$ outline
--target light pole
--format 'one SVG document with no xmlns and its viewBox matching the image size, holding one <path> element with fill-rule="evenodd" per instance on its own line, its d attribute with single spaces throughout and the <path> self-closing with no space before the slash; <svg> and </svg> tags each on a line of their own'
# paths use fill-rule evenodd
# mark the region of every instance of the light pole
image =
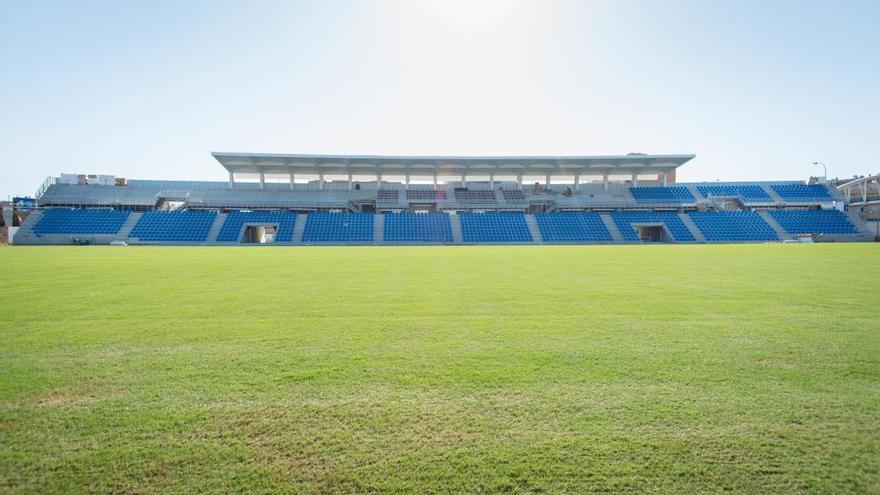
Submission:
<svg viewBox="0 0 880 495">
<path fill-rule="evenodd" d="M 823 168 L 824 174 L 824 178 L 828 179 L 827 178 L 827 168 L 824 162 L 819 161 L 815 161 L 814 160 L 813 165 L 821 165 Z"/>
</svg>

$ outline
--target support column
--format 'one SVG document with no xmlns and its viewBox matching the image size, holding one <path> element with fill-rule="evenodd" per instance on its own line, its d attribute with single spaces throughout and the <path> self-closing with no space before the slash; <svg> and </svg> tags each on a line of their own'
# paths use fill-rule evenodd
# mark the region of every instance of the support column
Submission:
<svg viewBox="0 0 880 495">
<path fill-rule="evenodd" d="M 662 185 L 665 186 L 667 185 L 667 180 L 668 172 L 664 172 L 662 175 Z"/>
<path fill-rule="evenodd" d="M 580 184 L 580 180 L 581 176 L 580 174 L 575 174 L 575 191 L 579 191 Z"/>
<path fill-rule="evenodd" d="M 551 176 L 550 174 L 547 174 L 545 178 L 545 185 L 548 189 L 550 185 L 550 180 Z"/>
<path fill-rule="evenodd" d="M 492 173 L 490 175 L 490 187 L 493 191 L 494 189 L 494 179 L 495 175 L 496 174 Z"/>
<path fill-rule="evenodd" d="M 260 172 L 259 173 L 259 179 L 260 189 L 264 189 L 265 183 L 265 175 L 262 171 Z"/>
<path fill-rule="evenodd" d="M 606 190 L 607 192 L 609 180 L 609 174 L 605 173 L 607 174 L 603 174 L 603 190 Z"/>
<path fill-rule="evenodd" d="M 295 180 L 295 173 L 291 170 L 289 173 L 289 185 L 291 190 L 295 189 L 294 188 Z"/>
<path fill-rule="evenodd" d="M 234 188 L 234 182 L 235 184 L 234 178 L 234 174 L 231 170 L 229 173 L 229 188 L 232 189 Z"/>
<path fill-rule="evenodd" d="M 348 190 L 352 190 L 353 187 L 352 182 L 352 173 L 349 172 L 348 175 Z"/>
<path fill-rule="evenodd" d="M 517 180 L 519 187 L 519 189 L 522 189 L 523 185 L 523 174 L 521 173 L 517 175 Z"/>
<path fill-rule="evenodd" d="M 433 183 L 434 189 L 436 189 L 438 184 L 438 176 L 436 172 L 433 175 Z"/>
<path fill-rule="evenodd" d="M 324 176 L 323 172 L 319 172 L 319 190 L 323 190 L 324 188 Z"/>
<path fill-rule="evenodd" d="M 638 175 L 637 173 L 633 173 L 631 179 L 631 185 L 633 186 L 637 186 L 638 184 Z"/>
</svg>

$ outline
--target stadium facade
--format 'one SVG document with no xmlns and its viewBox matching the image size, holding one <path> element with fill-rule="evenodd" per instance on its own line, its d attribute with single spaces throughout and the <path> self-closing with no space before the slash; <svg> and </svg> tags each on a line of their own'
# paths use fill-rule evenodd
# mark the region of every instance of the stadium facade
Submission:
<svg viewBox="0 0 880 495">
<path fill-rule="evenodd" d="M 36 193 L 36 207 L 14 235 L 15 244 L 107 244 L 230 245 L 257 244 L 301 245 L 494 244 L 573 244 L 663 242 L 678 243 L 772 242 L 802 240 L 819 241 L 869 241 L 875 238 L 858 215 L 847 209 L 848 195 L 821 181 L 676 183 L 676 169 L 691 160 L 694 155 L 552 156 L 511 157 L 385 156 L 212 153 L 228 174 L 228 181 L 129 180 L 113 176 L 70 174 L 49 178 Z"/>
</svg>

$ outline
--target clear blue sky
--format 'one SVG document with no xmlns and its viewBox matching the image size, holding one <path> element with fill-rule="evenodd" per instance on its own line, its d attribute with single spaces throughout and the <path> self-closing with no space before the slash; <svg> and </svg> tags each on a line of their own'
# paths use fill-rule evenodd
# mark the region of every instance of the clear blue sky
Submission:
<svg viewBox="0 0 880 495">
<path fill-rule="evenodd" d="M 746 1 L 491 1 L 463 0 L 263 2 L 182 1 L 116 2 L 45 2 L 0 0 L 0 195 L 32 193 L 45 177 L 63 172 L 95 172 L 135 178 L 226 179 L 222 169 L 209 155 L 211 150 L 231 151 L 348 154 L 585 155 L 634 153 L 696 153 L 697 159 L 681 169 L 679 180 L 745 180 L 798 179 L 821 172 L 812 161 L 826 161 L 830 177 L 880 171 L 880 2 Z"/>
</svg>

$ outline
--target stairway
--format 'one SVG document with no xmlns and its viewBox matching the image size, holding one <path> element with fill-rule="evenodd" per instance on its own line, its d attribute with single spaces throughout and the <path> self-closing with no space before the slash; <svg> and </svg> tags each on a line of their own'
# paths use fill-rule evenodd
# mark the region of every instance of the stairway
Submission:
<svg viewBox="0 0 880 495">
<path fill-rule="evenodd" d="M 126 239 L 129 237 L 132 230 L 142 217 L 144 213 L 140 212 L 132 212 L 123 224 L 116 236 L 120 239 Z"/>
<path fill-rule="evenodd" d="M 700 192 L 696 185 L 690 185 L 686 186 L 689 191 L 693 196 L 695 200 L 695 201 L 699 202 L 700 200 L 705 199 L 703 195 Z"/>
<path fill-rule="evenodd" d="M 774 203 L 783 203 L 786 201 L 769 185 L 761 185 L 762 189 L 768 194 Z"/>
<path fill-rule="evenodd" d="M 450 215 L 450 220 L 452 236 L 453 243 L 463 243 L 463 237 L 460 219 L 459 215 Z"/>
<path fill-rule="evenodd" d="M 383 243 L 384 237 L 384 222 L 385 214 L 375 214 L 373 217 L 374 242 L 378 244 Z"/>
<path fill-rule="evenodd" d="M 38 222 L 42 215 L 43 211 L 39 210 L 31 211 L 12 238 L 7 241 L 11 244 L 37 244 L 37 238 L 32 229 Z M 44 242 L 41 238 L 39 243 Z M 11 220 L 8 224 L 12 224 Z"/>
<path fill-rule="evenodd" d="M 762 219 L 773 229 L 780 241 L 781 240 L 787 240 L 796 239 L 798 236 L 788 233 L 766 210 L 762 210 L 757 212 Z"/>
<path fill-rule="evenodd" d="M 609 213 L 601 213 L 600 216 L 606 228 L 611 236 L 614 243 L 622 243 L 626 242 L 617 226 L 611 217 Z"/>
<path fill-rule="evenodd" d="M 693 236 L 696 242 L 704 243 L 707 242 L 704 235 L 693 221 L 689 215 L 685 213 L 678 213 L 678 215 L 681 220 L 688 229 Z"/>
<path fill-rule="evenodd" d="M 295 221 L 295 225 L 292 240 L 292 244 L 301 244 L 303 237 L 308 216 L 307 214 L 298 214 Z"/>
<path fill-rule="evenodd" d="M 533 241 L 533 243 L 543 243 L 543 241 L 539 226 L 538 226 L 535 215 L 531 214 L 525 214 L 525 220 Z"/>
</svg>

